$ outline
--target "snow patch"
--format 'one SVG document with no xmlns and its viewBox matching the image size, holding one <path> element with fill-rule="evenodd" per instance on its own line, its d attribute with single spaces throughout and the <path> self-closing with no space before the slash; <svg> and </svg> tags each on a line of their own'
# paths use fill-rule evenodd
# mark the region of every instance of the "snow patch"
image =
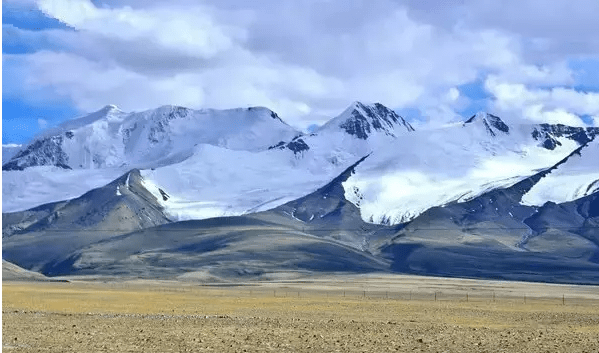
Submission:
<svg viewBox="0 0 599 353">
<path fill-rule="evenodd" d="M 550 201 L 557 203 L 568 202 L 591 194 L 599 190 L 599 139 L 595 139 L 582 149 L 580 155 L 576 154 L 572 156 L 564 163 L 543 178 L 527 193 L 522 197 L 522 204 L 533 206 L 542 206 L 545 202 Z"/>
<path fill-rule="evenodd" d="M 172 218 L 178 220 L 237 215 L 271 209 L 312 192 L 328 182 L 342 172 L 345 166 L 329 167 L 322 155 L 319 160 L 294 158 L 292 152 L 279 150 L 269 150 L 260 152 L 236 151 L 210 145 L 199 145 L 192 156 L 183 162 L 151 170 L 146 169 L 141 171 L 144 187 L 154 195 Z M 168 202 L 163 201 L 159 189 L 165 190 L 170 197 Z"/>
<path fill-rule="evenodd" d="M 565 138 L 560 139 L 561 145 L 558 149 L 551 151 L 536 145 L 536 141 L 530 139 L 531 125 L 518 126 L 510 130 L 510 134 L 489 135 L 481 124 L 467 124 L 463 127 L 451 126 L 443 129 L 412 132 L 393 142 L 384 149 L 378 149 L 367 159 L 357 167 L 355 173 L 343 184 L 346 198 L 360 209 L 363 220 L 367 222 L 396 224 L 409 221 L 431 207 L 442 205 L 454 201 L 465 202 L 498 187 L 508 187 L 541 170 L 556 164 L 579 146 L 575 142 Z M 359 196 L 354 190 L 360 190 Z"/>
<path fill-rule="evenodd" d="M 15 212 L 29 209 L 47 203 L 67 200 L 78 197 L 92 189 L 101 187 L 111 182 L 127 171 L 119 168 L 110 168 L 94 170 L 85 169 L 75 170 L 69 170 L 52 166 L 27 167 L 24 171 L 2 171 L 2 212 Z"/>
</svg>

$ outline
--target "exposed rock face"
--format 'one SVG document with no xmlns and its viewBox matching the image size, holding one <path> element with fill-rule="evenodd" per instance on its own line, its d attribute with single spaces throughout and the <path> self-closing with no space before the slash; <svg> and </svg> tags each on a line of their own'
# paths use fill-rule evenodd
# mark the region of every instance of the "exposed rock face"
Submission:
<svg viewBox="0 0 599 353">
<path fill-rule="evenodd" d="M 497 133 L 502 133 L 509 134 L 509 126 L 503 122 L 500 118 L 494 115 L 486 113 L 477 113 L 463 123 L 468 124 L 479 122 L 483 124 L 488 134 L 493 137 L 497 135 Z"/>
<path fill-rule="evenodd" d="M 303 140 L 301 135 L 294 137 L 291 141 L 287 143 L 282 141 L 275 145 L 268 148 L 271 149 L 280 149 L 282 150 L 287 149 L 291 150 L 295 154 L 299 154 L 310 149 L 309 145 Z"/>
<path fill-rule="evenodd" d="M 67 169 L 71 169 L 69 165 L 69 156 L 62 150 L 63 136 L 59 135 L 45 138 L 35 141 L 24 149 L 11 158 L 11 160 L 2 166 L 2 170 L 22 170 L 26 168 L 34 166 L 49 165 L 56 166 Z"/>
<path fill-rule="evenodd" d="M 560 124 L 541 124 L 532 131 L 532 137 L 536 140 L 540 142 L 540 145 L 549 150 L 554 150 L 557 146 L 561 146 L 561 143 L 556 138 L 564 137 L 577 142 L 578 144 L 583 145 L 594 139 L 595 137 L 599 135 L 599 127 L 573 127 Z"/>
<path fill-rule="evenodd" d="M 407 131 L 414 131 L 414 128 L 400 116 L 392 110 L 379 103 L 372 105 L 366 105 L 359 102 L 356 102 L 347 110 L 341 116 L 349 114 L 348 118 L 340 122 L 339 127 L 343 129 L 347 133 L 361 139 L 366 139 L 375 131 L 381 132 L 394 137 L 394 131 L 397 126 L 401 126 L 405 127 Z"/>
</svg>

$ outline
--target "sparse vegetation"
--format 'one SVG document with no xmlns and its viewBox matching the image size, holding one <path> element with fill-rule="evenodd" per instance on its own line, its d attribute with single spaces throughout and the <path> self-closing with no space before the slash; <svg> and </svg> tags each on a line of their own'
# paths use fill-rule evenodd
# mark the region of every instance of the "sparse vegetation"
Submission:
<svg viewBox="0 0 599 353">
<path fill-rule="evenodd" d="M 599 348 L 599 292 L 593 287 L 571 287 L 509 282 L 472 281 L 389 276 L 377 278 L 318 278 L 309 282 L 257 283 L 238 286 L 204 286 L 193 283 L 142 281 L 108 283 L 90 282 L 55 283 L 43 282 L 3 282 L 3 349 L 18 352 L 152 351 L 275 352 L 375 352 L 398 351 L 442 352 L 593 352 Z"/>
</svg>

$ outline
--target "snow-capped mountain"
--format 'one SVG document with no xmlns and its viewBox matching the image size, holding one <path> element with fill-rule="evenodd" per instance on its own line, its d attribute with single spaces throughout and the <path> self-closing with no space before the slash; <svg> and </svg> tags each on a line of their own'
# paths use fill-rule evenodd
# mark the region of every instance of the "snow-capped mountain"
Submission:
<svg viewBox="0 0 599 353">
<path fill-rule="evenodd" d="M 446 204 L 453 201 L 466 201 L 492 189 L 509 186 L 542 170 L 553 166 L 573 151 L 599 134 L 599 128 L 580 128 L 555 125 L 508 125 L 498 117 L 484 113 L 479 113 L 464 122 L 432 130 L 416 131 L 392 142 L 386 148 L 374 151 L 372 155 L 356 168 L 356 172 L 344 183 L 346 198 L 358 206 L 365 221 L 374 223 L 397 224 L 411 220 L 429 208 Z M 597 165 L 590 165 L 590 169 L 596 169 Z"/>
<path fill-rule="evenodd" d="M 371 136 L 365 140 L 351 134 L 336 124 L 311 135 L 302 135 L 281 121 L 276 114 L 264 108 L 192 111 L 183 108 L 165 107 L 141 113 L 126 114 L 111 105 L 89 116 L 65 123 L 60 127 L 45 133 L 7 164 L 4 169 L 25 168 L 27 161 L 33 161 L 32 165 L 49 164 L 64 166 L 77 160 L 89 161 L 85 153 L 94 142 L 85 140 L 85 135 L 104 144 L 92 149 L 104 154 L 94 159 L 101 162 L 77 167 L 76 163 L 69 165 L 73 170 L 48 166 L 28 167 L 19 174 L 16 170 L 4 172 L 3 205 L 5 212 L 23 210 L 40 204 L 76 197 L 89 190 L 102 186 L 121 175 L 134 166 L 141 167 L 146 186 L 160 198 L 158 187 L 172 195 L 164 204 L 165 209 L 176 219 L 203 218 L 244 213 L 276 206 L 314 191 L 364 155 L 396 138 L 393 134 L 410 133 L 412 129 L 403 125 L 403 120 L 381 105 L 369 106 L 357 102 L 333 121 L 346 123 L 353 119 L 362 120 L 362 116 L 346 113 L 360 105 L 360 111 L 380 111 L 380 121 L 399 122 L 392 130 L 371 130 Z M 78 148 L 67 148 L 65 141 L 78 144 Z M 377 117 L 370 115 L 369 119 L 375 127 Z M 155 139 L 158 130 L 162 139 Z M 109 164 L 107 156 L 114 157 Z M 194 116 L 186 119 L 185 114 Z"/>
<path fill-rule="evenodd" d="M 467 126 L 468 123 L 474 126 L 479 126 L 479 130 L 482 125 L 489 136 L 494 137 L 501 133 L 505 134 L 509 134 L 510 130 L 508 125 L 507 125 L 498 117 L 494 115 L 485 113 L 483 112 L 479 112 L 464 122 L 463 126 Z"/>
<path fill-rule="evenodd" d="M 364 104 L 360 102 L 353 102 L 349 107 L 338 116 L 332 119 L 317 130 L 319 132 L 341 130 L 348 134 L 356 137 L 356 138 L 365 140 L 374 134 L 383 134 L 393 137 L 406 131 L 414 131 L 414 128 L 400 116 L 392 110 L 379 103 L 369 104 Z"/>
<path fill-rule="evenodd" d="M 255 107 L 244 109 L 218 110 L 192 110 L 187 108 L 172 106 L 165 106 L 155 109 L 137 113 L 126 113 L 111 105 L 97 112 L 65 123 L 44 133 L 3 164 L 3 170 L 20 170 L 34 166 L 51 165 L 69 169 L 83 169 L 106 168 L 123 166 L 147 168 L 171 164 L 183 160 L 192 154 L 194 145 L 209 144 L 234 150 L 259 151 L 279 141 L 290 139 L 300 133 L 283 122 L 276 114 L 267 108 Z"/>
<path fill-rule="evenodd" d="M 142 171 L 146 187 L 157 196 L 159 187 L 171 196 L 168 200 L 162 201 L 162 205 L 174 219 L 192 219 L 236 215 L 270 209 L 310 193 L 327 183 L 348 167 L 364 156 L 387 145 L 405 134 L 410 134 L 415 130 L 403 119 L 390 109 L 378 103 L 369 105 L 356 102 L 313 134 L 298 135 L 289 140 L 282 140 L 269 147 L 267 151 L 235 151 L 217 146 L 199 145 L 191 157 L 179 163 Z"/>
<path fill-rule="evenodd" d="M 406 121 L 381 104 L 367 105 L 357 102 L 312 134 L 297 133 L 266 108 L 196 111 L 170 106 L 139 113 L 125 113 L 112 106 L 46 132 L 19 151 L 3 169 L 3 258 L 47 275 L 125 275 L 169 278 L 200 270 L 224 278 L 288 270 L 313 271 L 384 271 L 423 274 L 586 283 L 599 283 L 597 249 L 599 245 L 599 129 L 543 124 L 514 124 L 483 112 L 453 124 L 415 131 Z"/>
<path fill-rule="evenodd" d="M 283 122 L 275 113 L 265 108 L 196 111 L 180 107 L 167 106 L 139 113 L 125 113 L 113 106 L 108 106 L 96 113 L 71 121 L 45 133 L 24 148 L 3 166 L 3 210 L 11 212 L 78 196 L 85 192 L 104 185 L 134 167 L 139 167 L 143 185 L 157 199 L 167 216 L 175 220 L 196 219 L 243 214 L 270 209 L 311 193 L 329 182 L 357 161 L 368 155 L 343 184 L 346 199 L 358 207 L 364 222 L 396 224 L 409 221 L 428 209 L 455 201 L 466 201 L 496 188 L 509 186 L 555 164 L 599 134 L 599 128 L 582 128 L 559 125 L 524 125 L 508 124 L 498 117 L 487 113 L 479 113 L 464 121 L 439 128 L 417 131 L 399 115 L 379 103 L 369 105 L 356 102 L 312 134 L 302 134 Z"/>
<path fill-rule="evenodd" d="M 594 193 L 599 191 L 599 138 L 587 143 L 578 153 L 571 156 L 564 162 L 534 185 L 532 189 L 523 196 L 522 203 L 528 205 L 532 205 L 541 206 L 549 201 L 559 203 L 572 201 Z"/>
<path fill-rule="evenodd" d="M 379 103 L 369 104 L 364 104 L 360 102 L 354 102 L 338 116 L 332 119 L 308 135 L 298 135 L 290 141 L 280 141 L 268 149 L 292 150 L 295 154 L 311 158 L 315 157 L 314 152 L 321 157 L 327 154 L 326 158 L 334 162 L 340 162 L 352 164 L 357 157 L 361 157 L 379 146 L 388 142 L 406 133 L 414 131 L 413 127 L 399 115 L 392 110 Z"/>
<path fill-rule="evenodd" d="M 2 213 L 26 210 L 44 204 L 76 198 L 93 189 L 101 187 L 111 182 L 129 170 L 125 168 L 83 169 L 66 169 L 54 166 L 38 166 L 27 168 L 23 170 L 2 171 Z"/>
</svg>

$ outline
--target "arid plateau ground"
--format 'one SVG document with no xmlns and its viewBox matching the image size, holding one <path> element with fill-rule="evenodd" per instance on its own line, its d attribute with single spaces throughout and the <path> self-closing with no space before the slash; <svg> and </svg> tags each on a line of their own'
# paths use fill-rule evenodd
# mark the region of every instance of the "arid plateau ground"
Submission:
<svg viewBox="0 0 599 353">
<path fill-rule="evenodd" d="M 68 282 L 24 281 L 3 281 L 2 349 L 9 352 L 328 352 L 599 352 L 599 287 L 577 286 L 382 275 L 378 276 L 331 276 L 289 281 L 276 281 L 227 285 L 202 285 L 190 282 L 130 281 L 108 282 L 72 279 Z"/>
</svg>

